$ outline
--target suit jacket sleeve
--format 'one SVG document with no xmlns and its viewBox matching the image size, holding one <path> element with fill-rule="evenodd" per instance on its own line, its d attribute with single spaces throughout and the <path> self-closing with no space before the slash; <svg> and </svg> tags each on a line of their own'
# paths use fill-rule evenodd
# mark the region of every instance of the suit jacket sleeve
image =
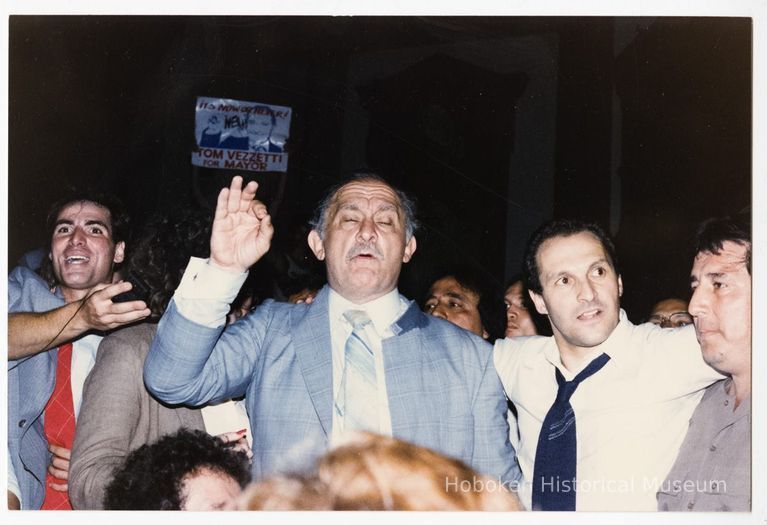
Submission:
<svg viewBox="0 0 767 525">
<path fill-rule="evenodd" d="M 143 361 L 141 357 L 144 353 L 131 348 L 131 344 L 148 344 L 144 341 L 127 341 L 122 333 L 118 332 L 105 338 L 100 345 L 95 364 L 84 385 L 82 406 L 78 418 L 70 468 L 69 485 L 70 500 L 75 509 L 103 509 L 104 490 L 111 480 L 114 469 L 123 462 L 130 451 L 131 439 L 137 428 L 142 404 L 142 386 L 140 381 Z"/>
<path fill-rule="evenodd" d="M 172 300 L 159 324 L 157 335 L 154 339 L 144 367 L 144 381 L 150 392 L 163 401 L 173 404 L 186 404 L 195 406 L 244 395 L 257 367 L 275 303 L 268 301 L 259 306 L 255 311 L 225 328 L 209 328 L 186 319 L 178 311 Z"/>
<path fill-rule="evenodd" d="M 492 348 L 485 342 L 481 343 L 489 348 L 477 353 L 482 356 L 482 366 L 480 380 L 473 403 L 474 425 L 474 457 L 473 466 L 480 472 L 505 483 L 505 488 L 514 488 L 514 483 L 521 479 L 521 471 L 518 464 L 515 451 L 509 441 L 509 430 L 507 400 L 494 365 Z"/>
</svg>

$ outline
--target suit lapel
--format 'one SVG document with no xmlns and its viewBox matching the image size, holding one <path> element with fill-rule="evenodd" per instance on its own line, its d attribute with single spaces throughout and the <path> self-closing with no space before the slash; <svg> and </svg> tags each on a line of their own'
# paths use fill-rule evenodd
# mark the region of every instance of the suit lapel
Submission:
<svg viewBox="0 0 767 525">
<path fill-rule="evenodd" d="M 325 434 L 329 436 L 332 429 L 333 382 L 332 377 L 332 349 L 328 302 L 328 289 L 326 285 L 317 295 L 311 305 L 303 308 L 299 307 L 292 309 L 290 323 L 292 330 L 293 345 L 307 389 Z"/>
<path fill-rule="evenodd" d="M 424 377 L 435 377 L 432 363 L 428 356 L 428 348 L 421 340 L 423 333 L 419 328 L 425 325 L 425 316 L 412 301 L 410 306 L 392 326 L 393 336 L 382 341 L 387 393 L 393 434 L 404 439 L 415 440 L 419 437 L 416 432 L 422 428 L 423 422 L 432 420 L 436 411 L 441 410 L 439 406 L 429 406 L 432 399 L 423 395 L 429 386 L 424 384 Z"/>
</svg>

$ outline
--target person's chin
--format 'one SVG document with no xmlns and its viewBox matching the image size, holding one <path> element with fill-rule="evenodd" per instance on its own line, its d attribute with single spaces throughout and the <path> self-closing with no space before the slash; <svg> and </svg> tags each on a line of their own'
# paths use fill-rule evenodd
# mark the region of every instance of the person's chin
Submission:
<svg viewBox="0 0 767 525">
<path fill-rule="evenodd" d="M 581 327 L 579 333 L 580 337 L 577 337 L 577 346 L 584 348 L 592 348 L 601 344 L 608 339 L 612 332 L 612 328 L 601 326 L 593 327 Z"/>
<path fill-rule="evenodd" d="M 62 272 L 58 277 L 58 281 L 73 289 L 79 289 L 89 287 L 89 283 L 93 280 L 91 273 L 83 269 L 83 271 L 71 270 Z"/>
</svg>

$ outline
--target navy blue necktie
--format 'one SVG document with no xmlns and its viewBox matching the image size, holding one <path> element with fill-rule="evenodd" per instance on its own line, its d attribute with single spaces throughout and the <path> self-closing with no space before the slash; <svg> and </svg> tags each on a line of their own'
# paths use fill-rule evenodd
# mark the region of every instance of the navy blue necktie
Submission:
<svg viewBox="0 0 767 525">
<path fill-rule="evenodd" d="M 556 369 L 556 379 L 559 386 L 557 396 L 543 422 L 538 441 L 534 466 L 532 504 L 533 510 L 556 511 L 571 511 L 576 509 L 576 471 L 577 449 L 575 414 L 570 403 L 570 399 L 580 383 L 601 369 L 611 359 L 608 355 L 602 354 L 596 358 L 571 381 L 565 381 L 560 371 Z"/>
</svg>

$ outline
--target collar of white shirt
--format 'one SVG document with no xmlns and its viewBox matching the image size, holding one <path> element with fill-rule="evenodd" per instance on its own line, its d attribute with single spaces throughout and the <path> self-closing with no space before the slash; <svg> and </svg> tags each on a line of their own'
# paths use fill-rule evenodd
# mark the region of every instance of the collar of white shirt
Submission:
<svg viewBox="0 0 767 525">
<path fill-rule="evenodd" d="M 619 322 L 615 328 L 604 342 L 592 348 L 592 351 L 587 354 L 576 369 L 572 371 L 567 370 L 562 363 L 560 353 L 553 337 L 543 351 L 545 359 L 559 370 L 566 381 L 570 381 L 594 359 L 603 353 L 609 355 L 611 359 L 614 359 L 621 349 L 621 345 L 611 345 L 610 342 L 620 338 L 622 333 L 626 331 L 628 319 L 624 310 L 620 308 L 619 317 Z"/>
<path fill-rule="evenodd" d="M 378 333 L 382 338 L 390 326 L 399 316 L 402 312 L 402 302 L 399 294 L 396 288 L 381 297 L 367 303 L 361 304 L 356 304 L 346 299 L 332 289 L 329 290 L 329 313 L 330 319 L 345 321 L 343 315 L 346 311 L 353 310 L 361 310 L 366 312 L 370 318 L 377 333 Z"/>
</svg>

